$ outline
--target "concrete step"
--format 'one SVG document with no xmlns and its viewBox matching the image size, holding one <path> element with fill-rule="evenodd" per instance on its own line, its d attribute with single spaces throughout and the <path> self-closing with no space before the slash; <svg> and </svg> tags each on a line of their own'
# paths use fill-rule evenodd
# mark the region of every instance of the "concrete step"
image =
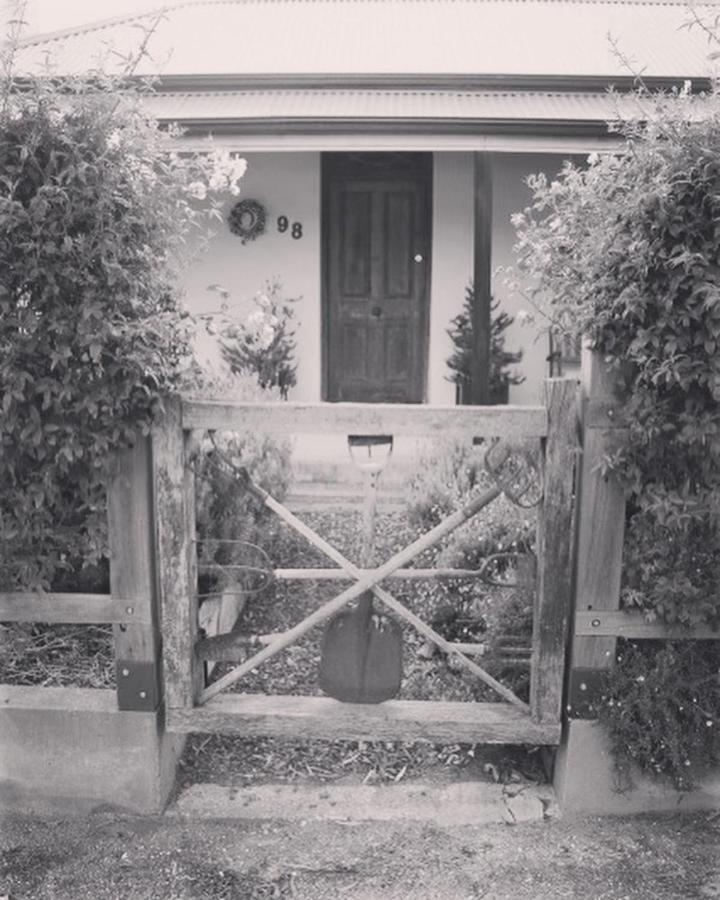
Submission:
<svg viewBox="0 0 720 900">
<path fill-rule="evenodd" d="M 167 812 L 168 816 L 188 819 L 289 820 L 305 823 L 318 820 L 350 823 L 366 821 L 410 821 L 429 822 L 438 826 L 453 826 L 540 821 L 558 814 L 552 787 L 531 782 L 515 783 L 505 785 L 478 781 L 460 781 L 447 784 L 414 781 L 392 785 L 282 784 L 262 784 L 242 788 L 212 784 L 195 784 L 184 789 Z"/>
<path fill-rule="evenodd" d="M 329 509 L 346 509 L 361 510 L 363 503 L 363 492 L 362 483 L 349 484 L 332 481 L 296 481 L 292 485 L 286 498 L 286 504 L 293 512 Z M 405 492 L 395 487 L 381 484 L 378 494 L 378 509 L 385 512 L 402 510 L 405 506 Z"/>
<path fill-rule="evenodd" d="M 292 464 L 293 480 L 297 483 L 334 483 L 340 485 L 353 485 L 359 488 L 363 483 L 363 474 L 359 468 L 350 461 L 334 462 L 319 460 L 293 460 Z M 418 470 L 417 464 L 413 461 L 400 461 L 392 460 L 380 475 L 379 484 L 381 488 L 391 486 L 399 489 L 404 486 L 409 476 Z"/>
</svg>

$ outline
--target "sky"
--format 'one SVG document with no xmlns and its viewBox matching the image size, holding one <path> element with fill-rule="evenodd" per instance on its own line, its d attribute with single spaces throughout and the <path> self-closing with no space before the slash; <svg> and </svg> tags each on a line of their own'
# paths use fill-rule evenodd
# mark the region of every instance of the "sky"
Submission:
<svg viewBox="0 0 720 900">
<path fill-rule="evenodd" d="M 53 31 L 121 15 L 125 13 L 149 10 L 163 5 L 163 0 L 27 0 L 24 18 L 27 24 L 25 34 Z M 3 8 L 3 22 L 8 18 L 8 10 L 13 4 L 7 0 L 0 0 Z"/>
</svg>

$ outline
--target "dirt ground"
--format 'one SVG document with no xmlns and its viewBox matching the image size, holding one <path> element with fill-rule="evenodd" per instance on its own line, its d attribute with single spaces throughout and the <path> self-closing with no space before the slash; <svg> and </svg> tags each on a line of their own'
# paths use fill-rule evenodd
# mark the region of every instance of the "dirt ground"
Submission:
<svg viewBox="0 0 720 900">
<path fill-rule="evenodd" d="M 131 817 L 104 810 L 85 818 L 67 820 L 18 817 L 4 819 L 0 833 L 0 896 L 18 900 L 259 900 L 266 898 L 373 900 L 547 900 L 564 897 L 591 900 L 677 900 L 720 897 L 720 814 L 546 821 L 526 824 L 445 828 L 408 822 L 387 823 L 200 821 Z"/>
</svg>

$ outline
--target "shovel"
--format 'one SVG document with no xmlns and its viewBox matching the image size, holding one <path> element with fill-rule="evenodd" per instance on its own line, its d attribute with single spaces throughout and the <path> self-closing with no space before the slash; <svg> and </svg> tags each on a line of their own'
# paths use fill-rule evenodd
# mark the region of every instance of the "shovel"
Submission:
<svg viewBox="0 0 720 900">
<path fill-rule="evenodd" d="M 326 628 L 322 641 L 319 679 L 322 690 L 330 696 L 343 702 L 360 703 L 378 703 L 396 696 L 400 688 L 402 677 L 402 633 L 398 622 L 374 609 L 372 592 L 368 591 L 361 595 L 355 608 L 343 610 L 331 619 Z M 351 456 L 364 475 L 363 547 L 361 565 L 366 568 L 372 565 L 377 501 L 377 485 L 380 474 L 390 458 L 393 444 L 391 436 L 351 436 L 347 439 Z"/>
</svg>

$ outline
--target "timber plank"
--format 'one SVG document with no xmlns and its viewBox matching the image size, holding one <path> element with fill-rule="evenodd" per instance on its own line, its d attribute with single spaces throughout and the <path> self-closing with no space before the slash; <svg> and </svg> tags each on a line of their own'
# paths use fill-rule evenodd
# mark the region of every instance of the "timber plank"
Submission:
<svg viewBox="0 0 720 900">
<path fill-rule="evenodd" d="M 691 627 L 669 625 L 661 621 L 647 621 L 642 612 L 637 610 L 594 610 L 590 611 L 578 610 L 575 619 L 575 634 L 581 636 L 612 637 L 621 637 L 629 639 L 669 639 L 716 640 L 720 639 L 720 630 L 713 630 L 706 625 Z"/>
<path fill-rule="evenodd" d="M 530 703 L 533 715 L 538 721 L 557 721 L 561 713 L 566 644 L 572 600 L 572 533 L 574 472 L 577 454 L 577 382 L 572 379 L 547 379 L 544 386 L 549 423 L 549 430 L 545 450 L 544 486 L 542 506 L 538 513 L 538 574 L 533 623 L 533 631 Z"/>
<path fill-rule="evenodd" d="M 153 454 L 157 543 L 166 703 L 170 706 L 192 706 L 200 690 L 198 667 L 194 665 L 194 647 L 198 631 L 194 503 L 191 471 L 186 461 L 192 437 L 183 431 L 179 397 L 166 399 L 164 418 L 153 429 Z"/>
<path fill-rule="evenodd" d="M 606 427 L 588 427 L 586 420 L 583 437 L 583 457 L 581 469 L 576 569 L 576 612 L 617 610 L 619 606 L 625 523 L 625 497 L 621 486 L 614 480 L 604 477 L 598 470 L 599 463 L 613 443 L 613 429 Z M 572 669 L 607 669 L 613 665 L 615 653 L 615 637 L 577 636 L 573 640 Z M 583 388 L 587 399 L 586 414 L 591 402 L 614 402 L 612 378 L 600 353 L 583 349 Z"/>
<path fill-rule="evenodd" d="M 278 580 L 288 581 L 319 580 L 353 581 L 358 577 L 363 577 L 373 570 L 369 569 L 358 569 L 358 576 L 352 575 L 346 571 L 338 568 L 282 568 L 273 570 L 273 577 Z M 388 575 L 388 579 L 399 580 L 439 579 L 482 578 L 482 573 L 477 569 L 470 569 L 443 567 L 436 568 L 402 568 Z"/>
<path fill-rule="evenodd" d="M 240 431 L 256 431 L 268 433 L 377 434 L 428 436 L 446 436 L 523 438 L 543 436 L 547 433 L 547 413 L 543 406 L 468 406 L 458 407 L 411 404 L 339 403 L 250 403 L 240 404 L 221 401 L 201 401 L 185 399 L 183 403 L 182 422 L 185 429 L 210 429 Z"/>
<path fill-rule="evenodd" d="M 111 592 L 114 597 L 135 597 L 134 607 L 143 614 L 143 621 L 114 623 L 114 635 L 118 704 L 120 709 L 146 711 L 157 708 L 161 700 L 160 645 L 154 554 L 154 522 L 152 509 L 151 450 L 149 438 L 138 436 L 134 447 L 118 451 L 115 456 L 108 485 L 108 514 Z"/>
<path fill-rule="evenodd" d="M 56 624 L 146 624 L 150 622 L 147 611 L 133 599 L 126 599 L 105 594 L 54 592 L 42 593 L 19 592 L 0 593 L 0 621 L 25 622 L 36 622 Z"/>
<path fill-rule="evenodd" d="M 221 694 L 199 707 L 188 709 L 168 709 L 166 722 L 168 730 L 176 732 L 206 732 L 240 734 L 244 736 L 271 736 L 292 739 L 396 740 L 413 741 L 506 743 L 539 745 L 558 744 L 560 736 L 560 722 L 535 723 L 527 713 L 509 704 L 391 700 L 380 704 L 346 704 L 327 697 L 241 694 Z"/>
</svg>

